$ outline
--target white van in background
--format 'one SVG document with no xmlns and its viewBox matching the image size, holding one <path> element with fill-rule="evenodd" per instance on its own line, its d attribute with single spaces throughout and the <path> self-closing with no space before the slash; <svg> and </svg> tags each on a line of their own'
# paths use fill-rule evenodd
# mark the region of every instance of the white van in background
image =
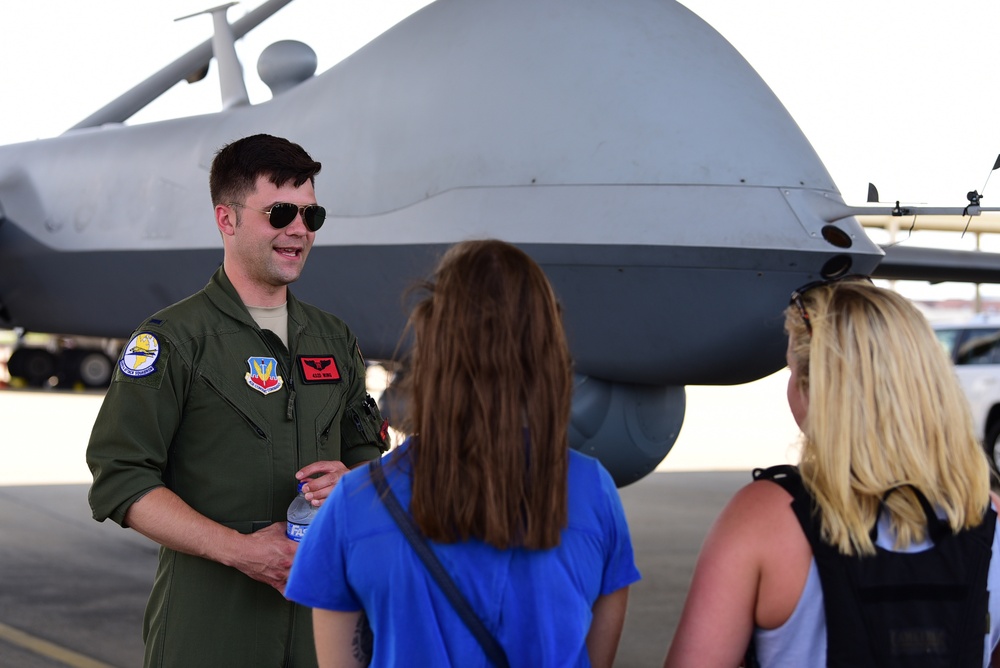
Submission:
<svg viewBox="0 0 1000 668">
<path fill-rule="evenodd" d="M 981 314 L 959 322 L 937 322 L 933 324 L 936 335 L 954 363 L 957 376 L 968 399 L 977 434 L 982 441 L 984 448 L 995 468 L 1000 472 L 1000 388 L 1000 315 L 987 315 Z"/>
</svg>

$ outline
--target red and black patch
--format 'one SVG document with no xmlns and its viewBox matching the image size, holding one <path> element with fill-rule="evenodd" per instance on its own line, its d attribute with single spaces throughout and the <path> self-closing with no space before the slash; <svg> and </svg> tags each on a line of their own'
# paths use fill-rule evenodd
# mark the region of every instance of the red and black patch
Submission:
<svg viewBox="0 0 1000 668">
<path fill-rule="evenodd" d="M 308 383 L 328 383 L 339 382 L 342 380 L 338 366 L 333 356 L 328 355 L 322 356 L 299 355 L 297 359 L 303 382 Z"/>
</svg>

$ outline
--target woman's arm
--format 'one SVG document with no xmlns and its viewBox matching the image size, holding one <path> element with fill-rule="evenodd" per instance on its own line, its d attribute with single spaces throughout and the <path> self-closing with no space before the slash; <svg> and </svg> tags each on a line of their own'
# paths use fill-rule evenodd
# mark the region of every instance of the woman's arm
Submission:
<svg viewBox="0 0 1000 668">
<path fill-rule="evenodd" d="M 593 616 L 590 628 L 586 640 L 586 644 L 591 665 L 597 668 L 611 668 L 616 654 L 623 627 L 626 612 L 628 596 L 628 587 L 623 587 L 613 592 L 599 597 L 595 602 L 592 610 Z"/>
<path fill-rule="evenodd" d="M 352 612 L 333 611 L 313 608 L 313 623 L 318 665 L 322 668 L 362 668 L 370 663 L 370 633 L 367 622 L 362 611 Z"/>
<path fill-rule="evenodd" d="M 761 481 L 752 483 L 738 492 L 723 510 L 707 535 L 697 562 L 685 606 L 665 663 L 665 668 L 681 668 L 706 666 L 733 667 L 741 664 L 755 626 L 772 628 L 784 623 L 793 611 L 808 575 L 811 551 L 790 507 L 791 496 L 775 483 Z"/>
</svg>

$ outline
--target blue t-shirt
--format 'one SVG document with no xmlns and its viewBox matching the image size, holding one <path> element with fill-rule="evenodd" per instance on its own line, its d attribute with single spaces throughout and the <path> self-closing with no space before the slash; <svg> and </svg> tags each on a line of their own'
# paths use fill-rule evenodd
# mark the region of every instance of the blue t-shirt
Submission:
<svg viewBox="0 0 1000 668">
<path fill-rule="evenodd" d="M 585 644 L 595 600 L 639 580 L 625 516 L 613 479 L 596 460 L 571 450 L 569 465 L 569 525 L 562 531 L 560 545 L 550 550 L 498 549 L 476 540 L 451 544 L 431 543 L 432 549 L 489 630 L 505 648 L 511 666 L 590 666 Z M 366 610 L 374 635 L 372 666 L 427 665 L 488 666 L 485 654 L 412 549 L 375 492 L 366 467 L 344 476 L 322 507 L 298 549 L 285 593 L 288 598 L 305 606 L 342 611 Z M 411 489 L 405 444 L 386 457 L 385 469 L 390 487 L 408 511 Z"/>
</svg>

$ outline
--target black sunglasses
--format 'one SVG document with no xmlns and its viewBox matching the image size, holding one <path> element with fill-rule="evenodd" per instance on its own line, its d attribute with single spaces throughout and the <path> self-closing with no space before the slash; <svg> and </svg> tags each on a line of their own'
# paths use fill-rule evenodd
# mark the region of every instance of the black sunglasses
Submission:
<svg viewBox="0 0 1000 668">
<path fill-rule="evenodd" d="M 798 288 L 791 293 L 789 304 L 796 306 L 803 320 L 809 335 L 811 336 L 813 332 L 809 315 L 802 298 L 805 294 L 814 289 L 820 287 L 843 282 L 864 281 L 873 284 L 871 277 L 861 274 L 850 274 L 834 278 L 814 281 L 808 283 Z"/>
<path fill-rule="evenodd" d="M 326 216 L 326 209 L 322 206 L 314 204 L 300 206 L 292 203 L 281 202 L 273 204 L 269 210 L 256 209 L 240 203 L 230 202 L 230 206 L 246 208 L 267 215 L 270 225 L 276 229 L 281 229 L 291 224 L 300 212 L 306 226 L 310 231 L 315 232 L 322 227 Z"/>
</svg>

